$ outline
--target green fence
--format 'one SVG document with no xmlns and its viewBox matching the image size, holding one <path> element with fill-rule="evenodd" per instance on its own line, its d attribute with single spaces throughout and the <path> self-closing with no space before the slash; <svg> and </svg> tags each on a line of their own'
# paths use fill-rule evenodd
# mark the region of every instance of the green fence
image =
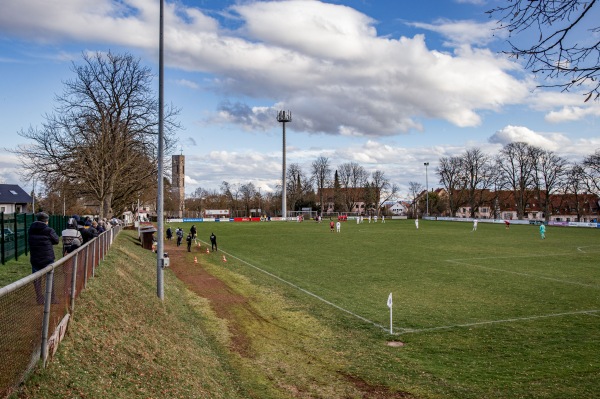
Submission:
<svg viewBox="0 0 600 399">
<path fill-rule="evenodd" d="M 35 220 L 35 214 L 15 213 L 6 213 L 0 212 L 0 260 L 1 264 L 5 264 L 8 260 L 13 259 L 18 260 L 19 255 L 28 255 L 29 250 L 28 245 L 28 231 L 29 227 Z M 60 215 L 50 215 L 49 224 L 57 233 L 60 237 L 61 232 L 66 228 L 68 217 Z"/>
</svg>

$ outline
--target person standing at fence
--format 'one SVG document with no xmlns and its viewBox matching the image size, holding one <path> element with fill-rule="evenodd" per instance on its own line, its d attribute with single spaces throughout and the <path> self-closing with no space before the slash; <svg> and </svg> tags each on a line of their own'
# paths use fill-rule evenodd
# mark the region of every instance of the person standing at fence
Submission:
<svg viewBox="0 0 600 399">
<path fill-rule="evenodd" d="M 177 246 L 180 246 L 183 238 L 183 234 L 184 234 L 182 229 L 180 228 L 179 227 L 176 231 L 177 241 Z"/>
<path fill-rule="evenodd" d="M 192 235 L 193 234 L 189 233 L 186 238 L 187 246 L 187 251 L 190 252 L 191 252 L 192 236 Z"/>
<path fill-rule="evenodd" d="M 63 246 L 63 256 L 68 252 L 67 250 L 71 245 L 74 239 L 78 239 L 80 244 L 83 240 L 81 232 L 77 228 L 77 222 L 75 218 L 70 218 L 67 225 L 67 229 L 63 230 L 61 234 L 62 238 Z"/>
<path fill-rule="evenodd" d="M 32 268 L 32 274 L 43 269 L 55 261 L 55 255 L 53 246 L 59 244 L 60 240 L 55 230 L 48 226 L 49 216 L 45 212 L 36 213 L 36 221 L 30 225 L 28 233 L 28 241 L 30 253 L 30 261 Z M 42 292 L 41 281 L 38 277 L 34 282 L 37 304 L 44 304 L 44 293 Z M 53 297 L 53 302 L 55 302 Z"/>
<path fill-rule="evenodd" d="M 218 251 L 217 243 L 217 239 L 213 232 L 212 234 L 211 232 L 210 239 L 212 251 Z"/>
<path fill-rule="evenodd" d="M 98 231 L 92 226 L 92 222 L 91 220 L 87 220 L 84 225 L 80 230 L 83 240 L 84 245 L 86 243 L 97 237 L 98 237 Z"/>
</svg>

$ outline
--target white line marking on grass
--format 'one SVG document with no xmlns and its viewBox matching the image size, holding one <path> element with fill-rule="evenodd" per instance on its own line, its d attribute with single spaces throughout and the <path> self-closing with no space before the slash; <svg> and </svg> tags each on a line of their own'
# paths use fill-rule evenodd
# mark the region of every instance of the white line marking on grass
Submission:
<svg viewBox="0 0 600 399">
<path fill-rule="evenodd" d="M 599 248 L 596 250 L 589 251 L 594 253 L 600 251 L 600 246 L 596 245 L 591 245 L 589 246 L 585 246 L 577 247 L 577 250 L 583 253 L 589 253 L 586 251 L 582 249 L 584 248 Z"/>
<path fill-rule="evenodd" d="M 577 311 L 543 315 L 515 318 L 469 323 L 434 327 L 418 329 L 403 328 L 400 333 L 406 334 L 407 333 L 418 333 L 425 332 L 448 329 L 470 327 L 475 326 L 496 324 L 517 322 L 548 318 L 567 316 L 585 314 L 592 316 L 600 317 L 596 313 L 600 312 L 600 309 L 595 309 L 591 310 Z"/>
<path fill-rule="evenodd" d="M 483 269 L 512 274 L 529 277 L 538 278 L 551 281 L 581 286 L 598 289 L 600 286 L 593 284 L 588 284 L 555 278 L 537 274 L 531 273 L 527 273 L 491 267 L 474 264 L 465 262 L 461 259 L 447 259 L 446 262 L 475 267 Z M 512 257 L 488 257 L 486 258 L 471 258 L 466 260 L 474 260 L 497 259 L 507 259 Z M 560 256 L 558 255 L 533 255 L 531 256 L 513 257 L 515 258 L 531 257 L 546 256 Z"/>
<path fill-rule="evenodd" d="M 282 278 L 272 273 L 254 265 L 230 253 L 224 251 L 220 251 L 227 255 L 259 271 L 284 283 L 331 306 L 335 308 L 351 315 L 365 322 L 380 328 L 386 331 L 390 328 L 386 327 L 367 319 L 359 315 L 341 307 L 317 295 Z"/>
</svg>

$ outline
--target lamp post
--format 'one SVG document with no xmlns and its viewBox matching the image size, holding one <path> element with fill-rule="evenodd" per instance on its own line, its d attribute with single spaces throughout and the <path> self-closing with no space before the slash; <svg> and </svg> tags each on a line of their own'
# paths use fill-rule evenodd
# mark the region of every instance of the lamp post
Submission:
<svg viewBox="0 0 600 399">
<path fill-rule="evenodd" d="M 161 301 L 164 300 L 164 243 L 163 239 L 164 227 L 164 223 L 163 219 L 164 211 L 163 161 L 164 153 L 164 44 L 164 0 L 160 0 L 159 25 L 159 87 L 158 94 L 159 98 L 158 109 L 159 114 L 158 137 L 158 171 L 157 216 L 157 296 Z"/>
<path fill-rule="evenodd" d="M 282 147 L 283 151 L 282 162 L 282 217 L 285 221 L 287 217 L 286 194 L 286 133 L 285 124 L 292 121 L 292 116 L 290 111 L 282 111 L 284 110 L 278 112 L 277 117 L 278 122 L 282 123 L 283 127 L 283 143 Z"/>
<path fill-rule="evenodd" d="M 429 200 L 428 181 L 428 176 L 427 169 L 429 165 L 429 162 L 425 162 L 424 165 L 426 169 L 426 216 L 429 216 Z"/>
</svg>

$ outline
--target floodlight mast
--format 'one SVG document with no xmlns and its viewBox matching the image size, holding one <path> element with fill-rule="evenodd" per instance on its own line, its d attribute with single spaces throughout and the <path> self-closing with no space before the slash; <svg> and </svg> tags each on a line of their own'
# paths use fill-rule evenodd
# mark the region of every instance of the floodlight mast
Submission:
<svg viewBox="0 0 600 399">
<path fill-rule="evenodd" d="M 290 111 L 284 111 L 282 110 L 278 112 L 277 117 L 278 122 L 282 123 L 283 127 L 282 162 L 282 217 L 285 221 L 287 217 L 286 192 L 286 133 L 285 124 L 292 121 L 292 116 Z"/>
<path fill-rule="evenodd" d="M 429 162 L 425 162 L 424 165 L 426 169 L 426 215 L 428 218 L 429 214 L 429 197 L 428 180 L 428 176 L 427 169 L 429 165 Z"/>
</svg>

